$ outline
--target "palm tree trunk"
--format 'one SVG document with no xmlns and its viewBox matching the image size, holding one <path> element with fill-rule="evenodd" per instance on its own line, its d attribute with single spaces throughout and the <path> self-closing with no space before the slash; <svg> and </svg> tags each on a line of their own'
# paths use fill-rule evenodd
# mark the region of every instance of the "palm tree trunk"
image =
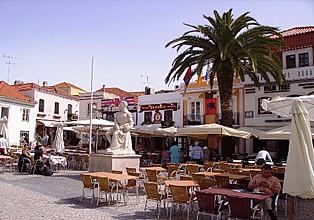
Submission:
<svg viewBox="0 0 314 220">
<path fill-rule="evenodd" d="M 233 71 L 228 70 L 220 74 L 218 74 L 218 81 L 220 100 L 221 113 L 222 117 L 221 120 L 221 124 L 225 126 L 232 127 L 233 123 L 233 104 L 232 100 L 233 80 Z M 234 151 L 234 144 L 232 138 L 233 137 L 223 137 L 222 140 L 222 155 L 224 158 L 227 157 L 231 157 L 231 156 Z"/>
</svg>

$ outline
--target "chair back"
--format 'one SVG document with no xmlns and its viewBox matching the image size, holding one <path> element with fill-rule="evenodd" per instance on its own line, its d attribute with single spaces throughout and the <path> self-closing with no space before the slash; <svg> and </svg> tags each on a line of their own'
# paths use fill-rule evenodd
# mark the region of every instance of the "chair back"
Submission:
<svg viewBox="0 0 314 220">
<path fill-rule="evenodd" d="M 226 163 L 221 163 L 219 164 L 220 168 L 221 169 L 227 172 L 229 171 L 229 165 Z"/>
<path fill-rule="evenodd" d="M 102 191 L 107 192 L 111 192 L 111 189 L 110 182 L 108 178 L 109 177 L 97 177 L 97 180 L 99 185 L 99 189 Z"/>
<path fill-rule="evenodd" d="M 212 172 L 219 173 L 224 173 L 224 170 L 218 169 L 213 169 Z"/>
<path fill-rule="evenodd" d="M 160 200 L 160 196 L 158 188 L 158 183 L 154 182 L 144 182 L 144 187 L 147 195 L 147 199 Z"/>
<path fill-rule="evenodd" d="M 74 159 L 76 162 L 80 162 L 81 160 L 80 155 L 76 154 L 74 154 Z"/>
<path fill-rule="evenodd" d="M 82 180 L 84 187 L 85 188 L 93 188 L 92 180 L 90 175 L 86 174 L 80 174 L 80 176 Z"/>
<path fill-rule="evenodd" d="M 124 172 L 122 171 L 116 170 L 112 170 L 112 173 L 117 174 L 122 174 Z"/>
<path fill-rule="evenodd" d="M 196 161 L 186 161 L 187 164 L 196 164 Z"/>
<path fill-rule="evenodd" d="M 180 175 L 180 180 L 192 180 L 192 177 L 190 176 L 186 176 Z"/>
<path fill-rule="evenodd" d="M 83 162 L 85 163 L 89 163 L 89 155 L 83 155 Z"/>
<path fill-rule="evenodd" d="M 201 191 L 203 189 L 207 189 L 216 185 L 216 181 L 217 180 L 213 179 L 202 178 L 201 181 L 200 187 Z"/>
<path fill-rule="evenodd" d="M 252 178 L 256 175 L 261 173 L 261 171 L 254 170 L 250 170 L 251 179 Z"/>
<path fill-rule="evenodd" d="M 249 198 L 230 197 L 228 197 L 230 213 L 230 217 L 234 218 L 251 219 L 251 206 L 250 208 L 251 203 Z"/>
<path fill-rule="evenodd" d="M 127 174 L 130 175 L 130 173 L 136 172 L 136 168 L 126 167 Z"/>
<path fill-rule="evenodd" d="M 156 182 L 158 181 L 157 172 L 156 170 L 146 170 L 146 175 L 148 179 L 149 182 Z"/>
<path fill-rule="evenodd" d="M 189 204 L 189 198 L 188 187 L 184 186 L 170 185 L 170 189 L 171 193 L 174 203 Z"/>
<path fill-rule="evenodd" d="M 197 182 L 200 186 L 201 183 L 201 179 L 205 178 L 205 174 L 198 174 L 194 173 L 193 175 L 192 173 L 192 177 L 193 181 Z"/>
<path fill-rule="evenodd" d="M 172 163 L 167 163 L 167 167 L 176 165 L 178 164 Z"/>
<path fill-rule="evenodd" d="M 218 208 L 216 208 L 216 197 L 215 195 L 200 191 L 196 191 L 196 194 L 198 202 L 199 207 L 199 211 L 204 212 L 213 213 L 217 214 L 218 212 Z"/>
<path fill-rule="evenodd" d="M 240 171 L 240 168 L 229 168 L 229 174 L 233 174 L 238 175 Z"/>
<path fill-rule="evenodd" d="M 212 169 L 214 165 L 214 161 L 205 161 L 204 164 L 204 170 L 207 171 L 209 170 L 210 167 Z"/>
<path fill-rule="evenodd" d="M 174 165 L 170 165 L 169 167 L 168 165 L 168 177 L 171 178 L 169 177 L 176 178 L 177 172 L 176 171 L 178 170 L 178 166 Z"/>
<path fill-rule="evenodd" d="M 151 166 L 154 167 L 162 167 L 162 165 L 160 164 L 151 163 Z"/>
<path fill-rule="evenodd" d="M 229 183 L 229 177 L 227 176 L 220 176 L 216 175 L 215 177 L 217 186 L 219 188 L 227 188 Z"/>
<path fill-rule="evenodd" d="M 194 164 L 187 164 L 187 170 L 189 175 L 191 175 L 198 172 L 198 165 Z"/>
</svg>

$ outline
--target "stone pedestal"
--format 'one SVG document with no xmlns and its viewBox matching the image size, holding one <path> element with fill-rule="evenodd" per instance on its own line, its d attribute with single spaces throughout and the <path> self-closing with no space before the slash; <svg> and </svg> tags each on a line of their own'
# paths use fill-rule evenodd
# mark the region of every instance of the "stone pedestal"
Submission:
<svg viewBox="0 0 314 220">
<path fill-rule="evenodd" d="M 118 170 L 123 171 L 123 174 L 126 174 L 126 167 L 131 167 L 136 168 L 138 173 L 139 169 L 140 159 L 141 155 L 119 155 L 99 154 L 91 154 L 89 160 L 89 172 L 99 172 L 103 171 L 108 172 L 112 172 L 112 170 Z"/>
</svg>

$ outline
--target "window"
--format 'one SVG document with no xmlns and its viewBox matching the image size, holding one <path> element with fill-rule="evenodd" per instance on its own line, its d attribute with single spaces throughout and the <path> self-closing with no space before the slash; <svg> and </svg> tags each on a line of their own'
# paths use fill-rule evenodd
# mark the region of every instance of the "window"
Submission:
<svg viewBox="0 0 314 220">
<path fill-rule="evenodd" d="M 72 113 L 72 105 L 70 104 L 68 104 L 68 113 Z"/>
<path fill-rule="evenodd" d="M 59 103 L 57 102 L 55 102 L 54 114 L 59 114 Z"/>
<path fill-rule="evenodd" d="M 93 115 L 95 113 L 97 108 L 97 104 L 94 102 L 92 105 L 93 111 Z M 91 109 L 90 105 L 91 107 L 90 102 L 87 107 L 89 108 L 87 110 L 89 116 L 90 114 L 90 109 Z"/>
<path fill-rule="evenodd" d="M 296 66 L 296 64 L 295 55 L 289 55 L 287 56 L 286 57 L 286 65 L 287 69 L 291 68 L 295 68 Z"/>
<path fill-rule="evenodd" d="M 254 112 L 252 111 L 245 111 L 245 118 L 253 118 L 254 116 Z"/>
<path fill-rule="evenodd" d="M 22 121 L 30 122 L 29 121 L 29 116 L 30 110 L 28 109 L 23 109 Z"/>
<path fill-rule="evenodd" d="M 262 101 L 265 99 L 269 99 L 269 97 L 262 97 L 258 99 L 259 106 L 258 107 L 258 114 L 273 114 L 271 112 L 265 111 L 262 107 Z"/>
<path fill-rule="evenodd" d="M 191 120 L 194 121 L 201 121 L 201 111 L 200 104 L 201 106 L 200 102 L 191 102 L 190 105 Z"/>
<path fill-rule="evenodd" d="M 164 121 L 172 121 L 172 110 L 165 110 L 164 113 Z"/>
<path fill-rule="evenodd" d="M 309 66 L 309 57 L 308 53 L 303 53 L 299 54 L 299 67 Z"/>
<path fill-rule="evenodd" d="M 152 121 L 152 112 L 144 112 L 144 122 L 147 123 L 151 123 Z"/>
<path fill-rule="evenodd" d="M 44 112 L 44 101 L 45 100 L 41 99 L 39 101 L 39 110 L 37 111 L 41 112 Z"/>
<path fill-rule="evenodd" d="M 5 107 L 2 107 L 1 110 L 1 117 L 2 119 L 5 115 L 6 116 L 8 120 L 9 116 L 9 108 Z"/>
</svg>

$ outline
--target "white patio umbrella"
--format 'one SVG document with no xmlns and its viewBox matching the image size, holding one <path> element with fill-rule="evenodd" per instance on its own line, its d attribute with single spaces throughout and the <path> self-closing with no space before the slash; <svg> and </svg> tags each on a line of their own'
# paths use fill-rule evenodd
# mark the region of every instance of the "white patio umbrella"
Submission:
<svg viewBox="0 0 314 220">
<path fill-rule="evenodd" d="M 259 135 L 264 132 L 261 130 L 250 127 L 241 127 L 236 130 L 244 131 L 250 133 L 255 137 L 257 138 L 261 136 Z"/>
<path fill-rule="evenodd" d="M 114 126 L 114 122 L 102 119 L 92 119 L 92 126 L 95 127 L 93 126 L 108 127 L 112 127 Z M 77 121 L 65 122 L 66 125 L 78 125 L 89 126 L 90 124 L 90 120 L 81 120 Z"/>
<path fill-rule="evenodd" d="M 177 128 L 175 127 L 162 128 L 157 126 L 152 125 L 149 125 L 145 126 L 141 126 L 133 127 L 131 130 L 132 133 L 135 133 L 139 135 L 160 136 L 175 136 L 176 131 L 177 133 Z"/>
<path fill-rule="evenodd" d="M 182 128 L 178 128 L 177 131 L 176 136 L 186 136 L 200 138 L 205 139 L 210 134 L 216 134 L 224 136 L 232 136 L 241 138 L 245 138 L 247 139 L 251 137 L 251 135 L 249 132 L 243 131 L 238 130 L 214 123 L 210 123 L 212 124 L 205 124 L 201 125 L 189 126 Z"/>
<path fill-rule="evenodd" d="M 314 96 L 306 96 L 305 97 L 285 98 L 281 97 L 268 101 L 264 100 L 263 105 L 264 109 L 286 117 L 292 116 L 292 121 L 290 139 L 289 149 L 285 174 L 285 179 L 283 187 L 283 192 L 293 196 L 298 196 L 302 198 L 314 198 L 314 154 L 310 126 L 310 119 L 314 121 L 314 114 L 313 110 Z M 290 109 L 286 107 L 290 105 Z"/>
<path fill-rule="evenodd" d="M 8 120 L 6 116 L 3 116 L 0 120 L 0 134 L 4 135 L 3 136 L 7 141 L 9 144 L 9 140 L 8 125 Z"/>
<path fill-rule="evenodd" d="M 57 152 L 63 152 L 65 147 L 64 148 L 63 132 L 63 125 L 58 123 L 56 132 L 55 136 L 52 147 L 53 147 L 53 149 Z"/>
<path fill-rule="evenodd" d="M 291 130 L 292 126 L 290 125 L 286 125 L 288 126 L 285 126 L 274 129 L 268 131 L 262 132 L 259 135 L 259 139 L 262 140 L 289 140 L 290 138 Z M 312 139 L 314 139 L 314 128 L 311 128 Z"/>
</svg>

